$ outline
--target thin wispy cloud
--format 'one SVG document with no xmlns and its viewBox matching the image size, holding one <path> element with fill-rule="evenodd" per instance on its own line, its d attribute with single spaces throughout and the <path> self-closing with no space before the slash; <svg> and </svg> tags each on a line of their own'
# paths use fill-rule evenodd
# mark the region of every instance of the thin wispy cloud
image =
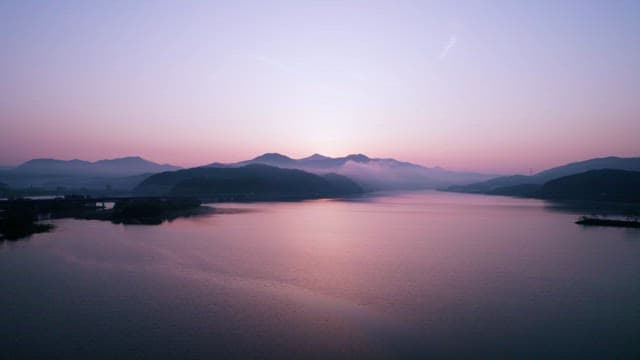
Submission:
<svg viewBox="0 0 640 360">
<path fill-rule="evenodd" d="M 455 35 L 451 35 L 448 41 L 442 49 L 439 54 L 438 59 L 442 60 L 446 57 L 450 50 L 456 45 L 457 41 L 457 39 Z"/>
</svg>

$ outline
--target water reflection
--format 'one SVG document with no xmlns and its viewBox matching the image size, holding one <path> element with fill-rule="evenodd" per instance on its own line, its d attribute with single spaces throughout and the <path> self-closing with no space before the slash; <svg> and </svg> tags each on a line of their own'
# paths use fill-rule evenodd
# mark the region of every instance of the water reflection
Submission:
<svg viewBox="0 0 640 360">
<path fill-rule="evenodd" d="M 216 204 L 222 213 L 176 220 L 156 226 L 128 226 L 96 221 L 57 220 L 57 232 L 35 235 L 30 241 L 0 249 L 0 287 L 7 290 L 0 300 L 1 333 L 7 353 L 19 357 L 38 357 L 45 348 L 48 355 L 81 358 L 131 357 L 132 351 L 141 358 L 282 357 L 439 357 L 595 358 L 632 357 L 640 352 L 638 337 L 640 290 L 640 248 L 639 235 L 615 229 L 585 229 L 572 223 L 576 214 L 550 208 L 543 201 L 474 195 L 427 192 L 382 194 L 365 199 L 331 200 L 279 203 Z"/>
<path fill-rule="evenodd" d="M 547 201 L 545 205 L 549 210 L 565 212 L 575 214 L 590 215 L 613 216 L 626 216 L 632 214 L 640 214 L 640 204 L 616 203 L 598 202 L 576 201 Z"/>
</svg>

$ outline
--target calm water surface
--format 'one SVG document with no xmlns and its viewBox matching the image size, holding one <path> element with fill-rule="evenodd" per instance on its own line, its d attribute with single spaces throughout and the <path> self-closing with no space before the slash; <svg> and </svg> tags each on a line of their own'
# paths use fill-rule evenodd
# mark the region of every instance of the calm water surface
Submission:
<svg viewBox="0 0 640 360">
<path fill-rule="evenodd" d="M 33 235 L 29 240 L 0 244 L 0 358 L 152 358 L 268 358 L 405 357 L 428 358 L 510 357 L 517 358 L 640 358 L 640 231 L 609 228 L 584 228 L 572 223 L 578 215 L 551 209 L 543 201 L 432 192 L 391 194 L 352 201 L 325 200 L 290 203 L 223 204 L 218 207 L 248 211 L 177 220 L 158 226 L 125 226 L 96 221 L 59 220 L 53 233 Z"/>
</svg>

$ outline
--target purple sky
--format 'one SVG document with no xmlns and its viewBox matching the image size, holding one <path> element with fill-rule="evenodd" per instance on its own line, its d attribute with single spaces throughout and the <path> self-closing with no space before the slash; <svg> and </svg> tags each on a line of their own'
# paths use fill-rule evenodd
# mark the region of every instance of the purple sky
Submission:
<svg viewBox="0 0 640 360">
<path fill-rule="evenodd" d="M 93 1 L 63 2 L 1 1 L 0 6 L 0 164 L 14 164 L 36 157 L 97 159 L 131 155 L 187 166 L 220 161 L 235 161 L 274 151 L 301 158 L 315 152 L 336 156 L 354 152 L 383 157 L 393 157 L 430 166 L 503 173 L 536 171 L 566 162 L 607 155 L 640 156 L 640 1 L 508 1 L 430 2 L 426 1 L 280 2 L 213 1 L 209 2 Z"/>
</svg>

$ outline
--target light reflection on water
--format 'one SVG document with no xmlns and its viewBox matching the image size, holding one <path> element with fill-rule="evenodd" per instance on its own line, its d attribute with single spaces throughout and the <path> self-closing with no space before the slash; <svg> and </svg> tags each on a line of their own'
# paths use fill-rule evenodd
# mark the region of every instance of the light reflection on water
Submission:
<svg viewBox="0 0 640 360">
<path fill-rule="evenodd" d="M 572 223 L 577 215 L 549 209 L 544 201 L 473 195 L 422 192 L 389 194 L 356 199 L 276 203 L 220 204 L 219 209 L 234 209 L 209 216 L 175 220 L 158 226 L 125 226 L 96 221 L 58 220 L 55 232 L 33 236 L 30 240 L 0 245 L 0 288 L 8 290 L 0 299 L 0 328 L 0 336 L 8 341 L 8 353 L 24 357 L 42 354 L 110 358 L 134 354 L 149 358 L 199 358 L 215 355 L 243 357 L 398 357 L 476 357 L 480 356 L 547 357 L 632 357 L 640 352 L 638 332 L 640 325 L 640 231 L 604 228 L 583 228 Z"/>
</svg>

